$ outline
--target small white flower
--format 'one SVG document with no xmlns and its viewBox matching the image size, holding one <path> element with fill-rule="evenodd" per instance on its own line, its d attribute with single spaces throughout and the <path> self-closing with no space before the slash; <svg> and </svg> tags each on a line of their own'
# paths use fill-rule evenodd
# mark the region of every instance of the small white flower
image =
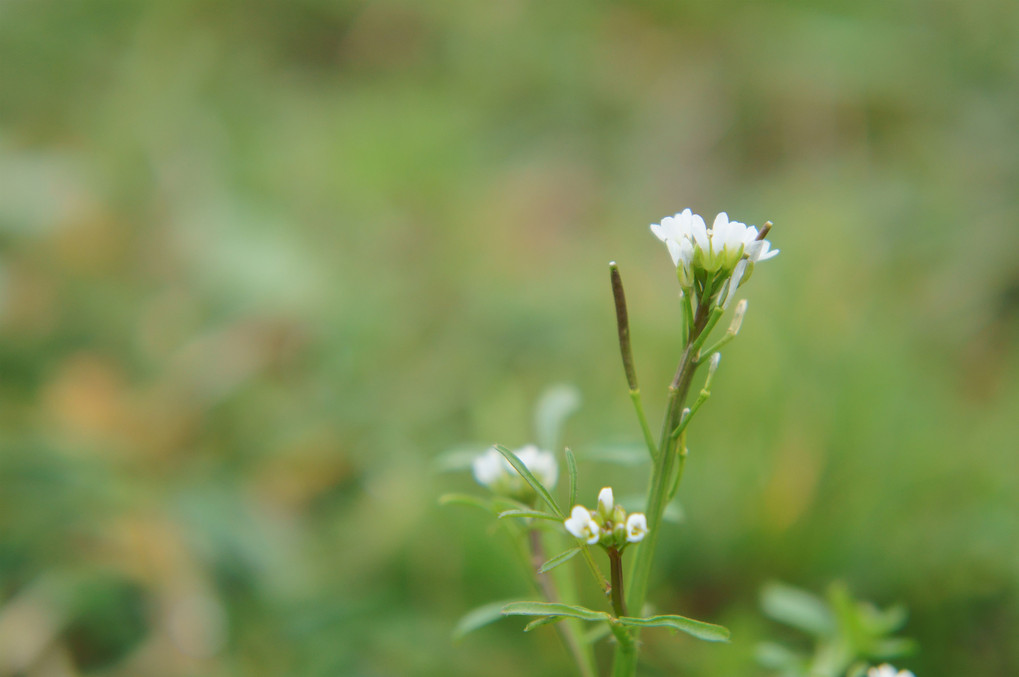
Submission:
<svg viewBox="0 0 1019 677">
<path fill-rule="evenodd" d="M 506 472 L 506 467 L 508 464 L 499 452 L 492 448 L 475 458 L 472 464 L 472 468 L 473 474 L 477 482 L 483 486 L 490 487 L 496 483 Z"/>
<path fill-rule="evenodd" d="M 571 516 L 563 522 L 568 532 L 576 537 L 585 540 L 587 544 L 592 544 L 597 543 L 601 535 L 600 529 L 597 523 L 593 521 L 591 512 L 581 505 L 575 505 L 571 512 Z"/>
<path fill-rule="evenodd" d="M 886 663 L 879 666 L 870 668 L 867 673 L 868 677 L 915 677 L 911 671 L 905 670 L 899 671 L 891 665 Z"/>
<path fill-rule="evenodd" d="M 703 293 L 708 290 L 703 288 L 705 276 L 697 273 L 706 273 L 708 281 L 718 274 L 734 278 L 727 285 L 714 287 L 711 294 L 723 293 L 720 303 L 728 304 L 743 278 L 749 276 L 748 265 L 777 256 L 778 250 L 771 251 L 768 240 L 758 240 L 759 232 L 757 228 L 737 221 L 730 221 L 726 212 L 721 212 L 716 216 L 710 229 L 706 227 L 704 220 L 687 208 L 683 212 L 662 219 L 660 223 L 651 225 L 652 232 L 667 246 L 683 289 Z"/>
<path fill-rule="evenodd" d="M 613 490 L 609 487 L 603 487 L 598 496 L 598 510 L 602 515 L 607 517 L 611 515 L 614 507 L 614 503 Z"/>
<path fill-rule="evenodd" d="M 534 445 L 528 445 L 515 452 L 524 464 L 546 488 L 551 489 L 555 487 L 558 477 L 558 465 L 554 455 L 550 452 L 541 450 Z"/>
<path fill-rule="evenodd" d="M 492 448 L 483 454 L 475 458 L 472 464 L 473 474 L 478 483 L 499 494 L 516 497 L 524 497 L 533 491 L 523 478 L 497 450 Z M 550 489 L 555 487 L 558 477 L 558 465 L 552 452 L 543 451 L 531 444 L 515 451 L 516 455 L 544 486 Z"/>
<path fill-rule="evenodd" d="M 631 513 L 627 519 L 626 524 L 626 540 L 631 543 L 637 543 L 644 539 L 647 532 L 647 525 L 646 516 L 642 513 Z"/>
</svg>

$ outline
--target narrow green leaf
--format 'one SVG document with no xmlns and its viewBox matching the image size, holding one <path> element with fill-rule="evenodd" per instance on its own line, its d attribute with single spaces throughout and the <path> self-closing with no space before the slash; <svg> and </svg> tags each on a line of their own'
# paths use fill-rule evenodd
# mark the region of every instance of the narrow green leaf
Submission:
<svg viewBox="0 0 1019 677">
<path fill-rule="evenodd" d="M 810 593 L 797 588 L 776 582 L 765 584 L 761 594 L 761 605 L 764 613 L 776 620 L 815 636 L 828 636 L 835 632 L 835 620 L 828 606 L 824 601 Z"/>
<path fill-rule="evenodd" d="M 569 478 L 569 501 L 568 505 L 571 509 L 576 503 L 578 475 L 575 456 L 570 448 L 566 446 L 565 455 Z"/>
<path fill-rule="evenodd" d="M 547 616 L 539 618 L 528 623 L 524 628 L 524 632 L 529 632 L 541 626 L 558 622 L 564 620 L 565 616 Z"/>
<path fill-rule="evenodd" d="M 639 627 L 664 627 L 684 632 L 705 641 L 728 642 L 730 638 L 730 631 L 725 627 L 691 619 L 677 615 L 660 615 L 647 618 L 622 617 L 618 620 L 624 625 Z"/>
<path fill-rule="evenodd" d="M 453 641 L 458 641 L 471 632 L 500 619 L 503 618 L 502 609 L 513 600 L 502 600 L 486 604 L 474 609 L 463 616 L 457 623 L 452 632 Z"/>
<path fill-rule="evenodd" d="M 510 509 L 499 513 L 497 518 L 502 519 L 512 517 L 542 519 L 554 521 L 562 521 L 555 515 L 541 511 L 521 509 Z"/>
<path fill-rule="evenodd" d="M 501 445 L 496 444 L 494 447 L 506 459 L 545 502 L 556 516 L 560 519 L 565 519 L 565 516 L 561 509 L 548 490 L 537 479 L 520 459 L 509 449 Z"/>
<path fill-rule="evenodd" d="M 552 386 L 545 390 L 539 399 L 535 409 L 535 430 L 538 444 L 541 448 L 550 450 L 557 448 L 562 429 L 567 418 L 579 409 L 581 401 L 580 392 L 575 386 L 562 384 Z"/>
<path fill-rule="evenodd" d="M 505 615 L 542 616 L 564 616 L 589 621 L 608 621 L 611 617 L 608 613 L 596 611 L 580 606 L 558 603 L 536 602 L 514 602 L 503 607 L 502 612 Z"/>
<path fill-rule="evenodd" d="M 581 552 L 581 547 L 575 547 L 560 554 L 550 559 L 542 565 L 538 570 L 539 573 L 544 573 L 568 561 Z"/>
</svg>

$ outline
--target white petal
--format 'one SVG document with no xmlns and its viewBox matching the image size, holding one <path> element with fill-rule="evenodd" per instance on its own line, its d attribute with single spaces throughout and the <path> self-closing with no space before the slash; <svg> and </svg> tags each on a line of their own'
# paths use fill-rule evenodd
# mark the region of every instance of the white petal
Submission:
<svg viewBox="0 0 1019 677">
<path fill-rule="evenodd" d="M 645 536 L 647 532 L 647 527 L 646 516 L 642 513 L 633 513 L 627 518 L 626 529 L 627 541 L 633 543 L 640 542 Z"/>
<path fill-rule="evenodd" d="M 779 254 L 780 250 L 770 250 L 770 244 L 766 239 L 759 255 L 757 259 L 759 261 L 767 260 L 776 256 Z"/>
<path fill-rule="evenodd" d="M 665 241 L 674 265 L 679 266 L 682 258 L 682 251 L 681 246 L 675 239 L 669 239 Z"/>
<path fill-rule="evenodd" d="M 691 232 L 696 245 L 706 252 L 709 248 L 709 242 L 706 228 L 704 220 L 698 214 L 691 214 Z"/>
<path fill-rule="evenodd" d="M 603 487 L 598 496 L 598 507 L 599 511 L 606 515 L 610 514 L 614 507 L 614 503 L 613 490 L 609 487 Z"/>
<path fill-rule="evenodd" d="M 650 227 L 651 230 L 656 237 L 663 242 L 668 242 L 666 241 L 670 238 L 662 224 L 651 224 Z"/>
<path fill-rule="evenodd" d="M 558 464 L 553 453 L 540 449 L 534 445 L 528 445 L 517 452 L 518 457 L 546 488 L 554 488 L 558 478 Z"/>
<path fill-rule="evenodd" d="M 483 486 L 490 487 L 505 474 L 504 458 L 494 449 L 489 449 L 486 453 L 482 454 L 475 458 L 472 464 L 472 472 L 477 482 Z"/>
<path fill-rule="evenodd" d="M 740 222 L 734 221 L 730 221 L 728 227 L 725 239 L 725 246 L 732 251 L 736 251 L 743 245 L 747 230 L 747 226 Z"/>
<path fill-rule="evenodd" d="M 583 505 L 575 505 L 571 512 L 571 516 L 564 521 L 565 528 L 573 535 L 578 538 L 587 538 L 590 533 L 589 528 L 592 522 L 590 513 Z"/>
</svg>

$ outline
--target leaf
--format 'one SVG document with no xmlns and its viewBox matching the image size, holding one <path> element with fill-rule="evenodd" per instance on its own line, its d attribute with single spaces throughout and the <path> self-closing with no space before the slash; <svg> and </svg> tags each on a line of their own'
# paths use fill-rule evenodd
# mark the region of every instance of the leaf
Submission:
<svg viewBox="0 0 1019 677">
<path fill-rule="evenodd" d="M 761 594 L 761 605 L 764 613 L 776 620 L 815 636 L 828 636 L 834 633 L 836 625 L 832 613 L 823 600 L 803 590 L 776 582 L 765 584 Z"/>
<path fill-rule="evenodd" d="M 664 627 L 684 632 L 705 641 L 728 642 L 730 638 L 730 631 L 725 627 L 691 619 L 677 615 L 662 615 L 646 618 L 621 617 L 618 621 L 624 625 L 639 627 Z"/>
<path fill-rule="evenodd" d="M 521 509 L 510 509 L 499 513 L 497 518 L 501 519 L 511 517 L 515 517 L 541 519 L 556 521 L 561 521 L 556 515 L 540 511 Z"/>
<path fill-rule="evenodd" d="M 559 554 L 546 562 L 538 569 L 538 573 L 544 573 L 568 561 L 581 552 L 581 547 L 576 547 Z"/>
<path fill-rule="evenodd" d="M 558 447 L 559 438 L 566 419 L 579 408 L 581 400 L 579 390 L 573 385 L 560 384 L 552 386 L 545 390 L 539 399 L 535 409 L 535 429 L 538 445 L 544 449 L 554 449 Z"/>
<path fill-rule="evenodd" d="M 555 623 L 561 621 L 566 617 L 562 616 L 548 616 L 546 617 L 539 618 L 528 623 L 524 628 L 524 632 L 529 632 L 544 625 Z"/>
<path fill-rule="evenodd" d="M 564 451 L 569 475 L 569 501 L 568 505 L 572 508 L 576 504 L 577 488 L 577 480 L 578 476 L 575 456 L 570 448 L 566 447 Z"/>
<path fill-rule="evenodd" d="M 611 617 L 608 613 L 596 611 L 580 606 L 558 603 L 536 602 L 514 602 L 504 606 L 501 614 L 508 615 L 539 616 L 561 616 L 575 618 L 588 621 L 609 621 Z"/>
<path fill-rule="evenodd" d="M 494 447 L 499 453 L 503 455 L 506 459 L 545 502 L 556 516 L 560 519 L 565 519 L 565 516 L 555 500 L 551 495 L 547 488 L 538 481 L 522 461 L 509 449 L 501 445 L 496 444 Z"/>
<path fill-rule="evenodd" d="M 513 600 L 501 600 L 478 607 L 467 613 L 458 621 L 451 634 L 454 641 L 458 641 L 471 632 L 500 619 L 503 618 L 502 609 Z"/>
</svg>

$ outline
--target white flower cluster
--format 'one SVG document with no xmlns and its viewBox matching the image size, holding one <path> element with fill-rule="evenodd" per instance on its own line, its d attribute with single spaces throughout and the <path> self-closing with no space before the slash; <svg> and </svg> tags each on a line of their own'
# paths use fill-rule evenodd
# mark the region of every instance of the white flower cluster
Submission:
<svg viewBox="0 0 1019 677">
<path fill-rule="evenodd" d="M 897 669 L 888 663 L 868 669 L 867 677 L 915 677 L 914 673 L 907 670 L 897 671 Z"/>
<path fill-rule="evenodd" d="M 534 491 L 524 479 L 496 449 L 492 448 L 474 459 L 472 466 L 473 474 L 478 483 L 490 489 L 495 493 L 519 499 L 527 499 L 533 497 Z M 544 451 L 533 445 L 528 445 L 513 452 L 543 486 L 550 489 L 555 487 L 558 477 L 558 465 L 552 452 Z"/>
<path fill-rule="evenodd" d="M 726 305 L 742 282 L 749 278 L 756 263 L 774 257 L 780 250 L 770 250 L 770 244 L 755 227 L 729 220 L 725 211 L 717 215 L 711 228 L 707 228 L 704 219 L 686 208 L 683 212 L 662 219 L 661 223 L 651 225 L 651 230 L 667 247 L 677 270 L 677 274 L 684 292 L 702 299 L 717 298 L 720 305 Z"/>
<path fill-rule="evenodd" d="M 644 513 L 632 513 L 627 515 L 622 506 L 614 505 L 613 491 L 609 486 L 600 491 L 598 498 L 598 509 L 594 511 L 589 510 L 580 504 L 572 507 L 571 516 L 563 522 L 568 532 L 589 544 L 599 543 L 606 547 L 614 547 L 621 550 L 629 543 L 637 543 L 644 539 L 647 532 L 647 522 Z"/>
</svg>

